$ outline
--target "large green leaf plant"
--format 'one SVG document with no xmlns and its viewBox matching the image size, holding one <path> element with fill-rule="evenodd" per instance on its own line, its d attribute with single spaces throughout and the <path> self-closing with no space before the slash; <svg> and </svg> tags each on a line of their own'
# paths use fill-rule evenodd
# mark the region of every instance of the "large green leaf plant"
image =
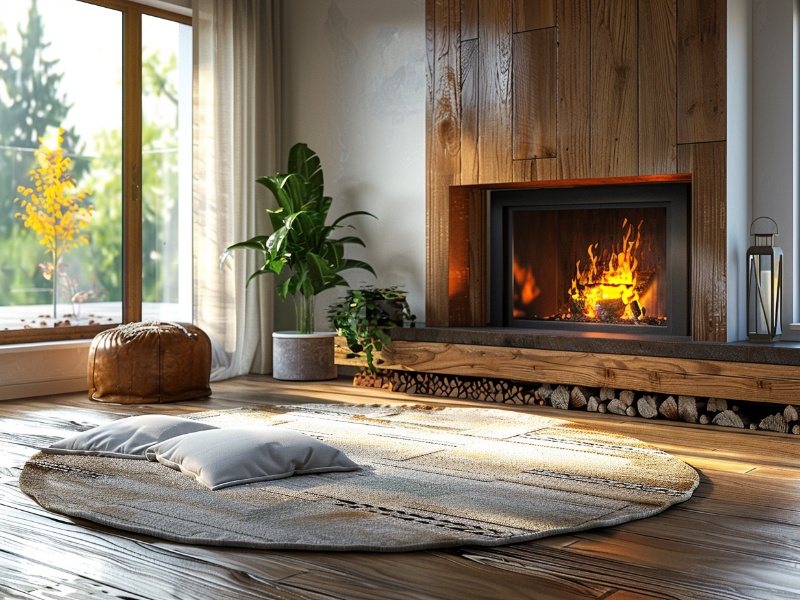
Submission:
<svg viewBox="0 0 800 600">
<path fill-rule="evenodd" d="M 374 269 L 364 261 L 345 258 L 345 246 L 349 244 L 366 246 L 360 238 L 352 235 L 335 238 L 330 236 L 339 229 L 352 226 L 343 223 L 350 218 L 359 215 L 375 216 L 365 211 L 353 211 L 340 216 L 330 224 L 326 223 L 333 198 L 323 194 L 323 170 L 318 155 L 304 143 L 297 143 L 290 149 L 287 173 L 259 177 L 256 181 L 269 189 L 277 202 L 278 209 L 266 209 L 274 232 L 268 235 L 259 235 L 227 247 L 221 258 L 222 262 L 233 249 L 248 249 L 264 253 L 264 263 L 248 277 L 248 284 L 256 277 L 268 274 L 280 275 L 287 266 L 290 273 L 276 288 L 281 300 L 293 295 L 297 300 L 297 328 L 300 333 L 314 333 L 314 298 L 320 293 L 330 288 L 349 285 L 340 273 L 349 269 L 363 269 L 375 275 Z"/>
</svg>

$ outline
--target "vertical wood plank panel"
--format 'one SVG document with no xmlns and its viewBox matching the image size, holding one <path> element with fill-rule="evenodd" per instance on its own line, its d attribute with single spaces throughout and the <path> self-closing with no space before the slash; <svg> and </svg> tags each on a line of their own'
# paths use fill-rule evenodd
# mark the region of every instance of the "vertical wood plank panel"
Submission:
<svg viewBox="0 0 800 600">
<path fill-rule="evenodd" d="M 449 241 L 450 247 L 449 258 L 449 326 L 479 326 L 486 325 L 486 269 L 487 217 L 485 192 L 477 188 L 463 187 L 453 187 L 450 191 L 450 212 L 451 216 Z"/>
<path fill-rule="evenodd" d="M 430 325 L 446 325 L 448 320 L 448 262 L 449 186 L 460 183 L 460 141 L 461 137 L 460 112 L 460 19 L 461 7 L 460 0 L 435 0 L 429 8 L 429 21 L 432 25 L 432 34 L 429 39 L 429 52 L 433 54 L 432 75 L 433 103 L 430 124 L 430 167 L 427 174 L 430 179 L 426 224 L 429 231 L 441 232 L 441 234 L 427 236 L 427 267 L 426 322 Z"/>
<path fill-rule="evenodd" d="M 544 159 L 537 159 L 532 161 L 531 178 L 532 181 L 539 181 L 554 180 L 558 179 L 558 164 L 556 158 L 548 158 Z"/>
<path fill-rule="evenodd" d="M 557 10 L 558 38 L 558 62 L 557 69 L 558 91 L 557 124 L 557 153 L 559 177 L 566 180 L 590 177 L 590 9 L 589 0 L 558 0 Z"/>
<path fill-rule="evenodd" d="M 488 244 L 488 205 L 487 194 L 482 190 L 474 190 L 469 197 L 469 228 L 468 232 L 469 246 L 470 285 L 469 290 L 469 326 L 486 326 L 488 322 L 488 257 L 486 251 Z"/>
<path fill-rule="evenodd" d="M 479 131 L 478 155 L 480 164 L 480 179 L 482 183 L 490 183 L 510 181 L 512 177 L 512 103 L 511 67 L 512 59 L 512 18 L 511 3 L 507 0 L 502 1 L 483 1 L 479 5 L 480 83 L 479 112 Z"/>
<path fill-rule="evenodd" d="M 478 5 L 480 0 L 461 0 L 461 37 L 462 41 L 467 40 L 474 40 L 478 38 Z"/>
<path fill-rule="evenodd" d="M 547 28 L 515 34 L 513 38 L 513 129 L 514 159 L 544 158 L 556 156 L 556 125 L 557 90 L 556 73 L 557 53 L 555 28 Z"/>
<path fill-rule="evenodd" d="M 678 0 L 677 6 L 678 72 L 677 101 L 678 123 L 677 140 L 679 144 L 726 140 L 726 55 L 726 23 L 727 9 L 726 0 Z"/>
<path fill-rule="evenodd" d="M 522 182 L 552 180 L 558 179 L 558 161 L 554 158 L 544 158 L 546 159 L 514 160 L 514 182 Z"/>
<path fill-rule="evenodd" d="M 695 340 L 727 342 L 727 253 L 726 210 L 726 142 L 678 145 L 678 168 L 680 172 L 692 173 L 691 242 L 692 271 L 691 275 L 692 321 L 692 335 Z"/>
<path fill-rule="evenodd" d="M 532 180 L 533 164 L 534 160 L 513 160 L 513 182 L 527 182 Z"/>
<path fill-rule="evenodd" d="M 595 177 L 638 175 L 638 64 L 637 57 L 638 21 L 638 6 L 636 0 L 595 0 L 592 4 L 591 21 L 592 25 L 591 90 L 592 113 L 591 132 L 591 174 Z"/>
<path fill-rule="evenodd" d="M 461 184 L 471 184 L 479 182 L 480 165 L 478 159 L 478 149 L 479 127 L 478 114 L 479 82 L 481 77 L 478 65 L 479 44 L 477 39 L 473 40 L 462 41 L 461 48 L 461 72 L 462 76 L 461 87 Z"/>
<path fill-rule="evenodd" d="M 556 11 L 555 0 L 512 0 L 514 12 L 514 32 L 519 32 L 556 26 Z"/>
<path fill-rule="evenodd" d="M 677 127 L 676 104 L 677 53 L 676 46 L 676 0 L 639 0 L 639 175 L 676 172 L 676 145 Z"/>
</svg>

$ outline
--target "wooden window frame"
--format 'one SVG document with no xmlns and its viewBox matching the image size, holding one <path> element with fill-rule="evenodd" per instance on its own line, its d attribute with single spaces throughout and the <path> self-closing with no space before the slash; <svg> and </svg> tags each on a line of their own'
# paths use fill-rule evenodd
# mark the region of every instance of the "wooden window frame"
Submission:
<svg viewBox="0 0 800 600">
<path fill-rule="evenodd" d="M 192 17 L 126 0 L 74 0 L 122 12 L 122 61 L 123 67 L 122 86 L 122 259 L 122 323 L 141 321 L 142 315 L 142 213 L 141 195 L 142 177 L 141 168 L 142 146 L 142 17 L 147 15 L 162 18 L 186 25 L 192 25 Z M 101 331 L 117 325 L 111 324 L 6 330 L 0 331 L 0 345 L 84 339 L 92 338 Z"/>
</svg>

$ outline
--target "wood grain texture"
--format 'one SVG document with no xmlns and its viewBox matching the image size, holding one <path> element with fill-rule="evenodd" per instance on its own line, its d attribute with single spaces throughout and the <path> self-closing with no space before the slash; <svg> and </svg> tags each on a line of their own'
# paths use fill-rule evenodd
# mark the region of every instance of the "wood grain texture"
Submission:
<svg viewBox="0 0 800 600">
<path fill-rule="evenodd" d="M 677 134 L 676 91 L 677 66 L 676 61 L 676 0 L 638 0 L 639 16 L 639 174 L 676 173 L 676 138 Z"/>
<path fill-rule="evenodd" d="M 462 41 L 461 48 L 461 165 L 460 180 L 462 184 L 472 184 L 480 182 L 480 165 L 478 156 L 479 122 L 479 89 L 481 76 L 479 66 L 479 44 L 478 39 Z"/>
<path fill-rule="evenodd" d="M 800 367 L 717 361 L 559 351 L 395 340 L 390 348 L 384 351 L 385 367 L 392 369 L 506 379 L 516 381 L 624 389 L 653 393 L 713 397 L 760 402 L 797 403 L 796 389 L 800 383 Z"/>
<path fill-rule="evenodd" d="M 475 406 L 474 402 L 414 397 L 373 389 L 353 388 L 345 379 L 319 383 L 277 382 L 266 376 L 248 376 L 214 384 L 211 399 L 165 405 L 116 406 L 89 402 L 82 394 L 0 402 L 0 523 L 0 595 L 5 598 L 98 597 L 145 600 L 284 598 L 289 600 L 416 599 L 459 600 L 485 598 L 576 600 L 660 598 L 693 599 L 798 598 L 800 517 L 797 502 L 800 448 L 796 440 L 763 433 L 701 428 L 680 424 L 646 422 L 572 410 L 568 417 L 573 423 L 638 438 L 683 459 L 701 472 L 701 483 L 691 499 L 654 517 L 617 526 L 550 537 L 528 543 L 494 548 L 460 548 L 396 554 L 345 552 L 273 552 L 180 544 L 118 531 L 48 513 L 19 491 L 17 481 L 20 467 L 39 447 L 83 429 L 133 414 L 154 413 L 182 415 L 200 411 L 310 402 L 343 402 L 355 404 L 423 404 L 433 406 Z M 495 410 L 510 410 L 565 419 L 564 412 L 551 407 L 485 407 L 488 421 Z"/>
<path fill-rule="evenodd" d="M 480 81 L 479 104 L 479 114 L 480 132 L 478 144 L 478 158 L 480 165 L 480 183 L 496 183 L 512 180 L 512 111 L 513 107 L 512 90 L 512 11 L 510 2 L 480 2 L 479 7 Z"/>
<path fill-rule="evenodd" d="M 450 324 L 458 323 L 464 326 L 480 326 L 486 324 L 486 297 L 487 291 L 486 280 L 487 258 L 485 248 L 487 241 L 487 202 L 485 192 L 472 186 L 451 187 L 450 198 L 450 213 L 452 217 L 449 229 L 449 286 L 448 290 L 449 306 L 448 311 Z"/>
<path fill-rule="evenodd" d="M 515 160 L 513 164 L 514 174 L 514 182 L 524 182 L 548 180 L 554 180 L 558 178 L 558 163 L 556 158 L 542 158 L 544 159 L 521 160 Z"/>
<path fill-rule="evenodd" d="M 556 71 L 557 67 L 557 43 L 555 27 L 514 34 L 513 42 L 513 159 L 551 158 L 556 156 L 557 121 L 556 117 L 557 95 Z"/>
<path fill-rule="evenodd" d="M 460 157 L 461 124 L 460 119 L 460 19 L 461 9 L 460 0 L 438 0 L 433 3 L 433 34 L 429 42 L 428 52 L 433 56 L 432 99 L 429 139 L 430 145 L 429 155 L 430 163 L 427 175 L 429 179 L 426 218 L 428 231 L 437 231 L 447 227 L 448 219 L 448 186 L 460 183 L 461 162 Z M 440 282 L 427 288 L 426 301 L 426 321 L 432 325 L 447 323 L 447 303 L 446 288 L 448 255 L 447 240 L 440 237 L 428 235 L 426 247 L 426 281 L 431 282 Z"/>
<path fill-rule="evenodd" d="M 636 0 L 599 0 L 592 3 L 591 18 L 591 152 L 591 172 L 594 177 L 632 175 L 638 174 L 638 61 L 637 48 L 638 28 Z"/>
<path fill-rule="evenodd" d="M 677 140 L 678 144 L 720 141 L 726 140 L 726 87 L 727 83 L 726 56 L 727 35 L 726 30 L 727 0 L 677 0 L 677 83 L 677 103 L 678 123 Z"/>
<path fill-rule="evenodd" d="M 590 94 L 591 60 L 591 25 L 589 0 L 558 0 L 557 7 L 558 31 L 558 58 L 557 75 L 558 81 L 557 130 L 557 152 L 559 179 L 577 179 L 591 176 L 590 150 L 591 146 L 590 129 L 591 113 Z"/>
<path fill-rule="evenodd" d="M 556 4 L 555 0 L 514 0 L 513 4 L 514 16 L 514 32 L 520 32 L 556 26 Z"/>
<path fill-rule="evenodd" d="M 480 0 L 460 0 L 461 4 L 461 36 L 462 42 L 468 40 L 477 40 L 478 36 L 478 7 Z"/>
<path fill-rule="evenodd" d="M 693 177 L 692 190 L 691 242 L 692 330 L 693 339 L 701 341 L 727 341 L 727 255 L 726 178 L 726 146 L 724 142 L 713 143 L 680 145 L 678 149 L 678 167 L 680 171 L 691 173 Z"/>
</svg>

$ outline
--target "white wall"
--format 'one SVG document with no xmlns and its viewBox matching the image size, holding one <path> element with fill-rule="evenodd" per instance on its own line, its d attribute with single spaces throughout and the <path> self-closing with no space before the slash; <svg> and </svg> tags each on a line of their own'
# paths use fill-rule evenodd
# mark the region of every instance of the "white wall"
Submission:
<svg viewBox="0 0 800 600">
<path fill-rule="evenodd" d="M 87 390 L 87 371 L 90 340 L 77 340 L 43 344 L 24 344 L 0 346 L 0 400 L 5 400 L 35 396 L 41 396 Z"/>
<path fill-rule="evenodd" d="M 425 55 L 425 0 L 282 0 L 282 66 L 283 157 L 294 142 L 305 142 L 320 155 L 325 176 L 326 194 L 333 197 L 332 216 L 355 210 L 367 210 L 379 218 L 357 217 L 352 222 L 367 246 L 366 251 L 351 245 L 348 256 L 367 260 L 377 271 L 378 281 L 366 272 L 350 271 L 343 274 L 352 287 L 363 283 L 406 288 L 413 312 L 424 322 L 425 282 Z M 317 329 L 326 329 L 325 310 L 344 290 L 322 293 L 317 300 Z M 279 307 L 275 329 L 294 329 L 292 307 Z"/>
<path fill-rule="evenodd" d="M 752 102 L 750 56 L 752 51 L 751 28 L 751 0 L 729 0 L 727 4 L 727 31 L 728 35 L 727 70 L 727 287 L 727 341 L 734 341 L 746 338 L 746 250 L 751 244 L 747 234 L 751 220 L 750 200 L 751 194 L 751 137 L 750 108 Z"/>
<path fill-rule="evenodd" d="M 784 295 L 783 308 L 784 340 L 792 337 L 787 324 L 800 317 L 797 310 L 800 289 L 794 248 L 798 245 L 797 176 L 798 157 L 796 150 L 797 125 L 795 115 L 797 103 L 797 58 L 795 22 L 796 0 L 752 0 L 752 186 L 751 219 L 766 215 L 778 222 L 779 236 L 775 242 L 784 250 Z"/>
</svg>

